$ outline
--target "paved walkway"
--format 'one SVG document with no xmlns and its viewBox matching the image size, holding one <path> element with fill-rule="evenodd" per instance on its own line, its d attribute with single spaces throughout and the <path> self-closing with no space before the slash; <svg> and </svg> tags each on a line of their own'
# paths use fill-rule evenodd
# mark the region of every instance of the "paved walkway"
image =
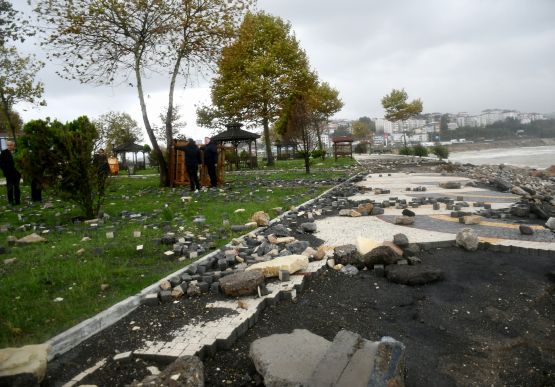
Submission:
<svg viewBox="0 0 555 387">
<path fill-rule="evenodd" d="M 453 241 L 457 233 L 464 228 L 473 228 L 485 242 L 508 246 L 512 245 L 545 250 L 555 250 L 555 234 L 542 226 L 531 226 L 535 230 L 534 235 L 521 235 L 517 224 L 509 221 L 484 219 L 479 225 L 466 225 L 458 223 L 458 219 L 450 216 L 452 210 L 447 210 L 445 203 L 439 203 L 440 209 L 434 210 L 432 204 L 422 205 L 417 208 L 408 208 L 416 214 L 414 226 L 402 226 L 393 224 L 395 216 L 400 216 L 403 210 L 392 207 L 386 208 L 384 215 L 376 217 L 330 217 L 316 221 L 318 231 L 315 235 L 329 245 L 356 244 L 358 238 L 377 240 L 392 240 L 396 233 L 405 233 L 411 242 L 417 243 L 443 241 Z M 497 192 L 465 185 L 470 179 L 442 175 L 434 173 L 420 173 L 416 174 L 400 173 L 391 174 L 372 174 L 357 185 L 374 189 L 371 191 L 351 197 L 352 201 L 370 199 L 379 203 L 394 198 L 411 202 L 413 198 L 433 198 L 448 197 L 456 200 L 461 198 L 470 205 L 462 211 L 475 212 L 482 208 L 474 207 L 474 203 L 490 204 L 492 209 L 506 209 L 521 198 L 517 195 Z M 446 189 L 439 187 L 440 182 L 455 181 L 461 182 L 461 189 Z M 374 194 L 376 188 L 391 190 L 386 194 Z M 423 192 L 411 190 L 422 186 L 427 190 Z"/>
<path fill-rule="evenodd" d="M 384 216 L 332 217 L 316 220 L 317 230 L 315 236 L 323 240 L 328 245 L 334 246 L 351 243 L 355 244 L 358 238 L 377 240 L 392 240 L 395 234 L 404 233 L 412 243 L 443 242 L 451 244 L 459 230 L 466 227 L 474 228 L 483 240 L 497 246 L 504 252 L 517 247 L 524 252 L 536 253 L 543 250 L 547 254 L 555 253 L 555 234 L 539 226 L 535 227 L 535 233 L 531 236 L 521 236 L 517 225 L 505 220 L 486 220 L 480 225 L 462 225 L 450 217 L 451 210 L 447 210 L 445 204 L 440 203 L 440 209 L 434 210 L 431 204 L 410 209 L 416 213 L 414 226 L 400 226 L 393 224 L 394 217 L 400 215 L 403 210 L 390 207 L 385 209 Z M 306 272 L 292 275 L 290 281 L 268 283 L 269 294 L 262 297 L 244 297 L 239 300 L 221 301 L 209 306 L 229 309 L 230 314 L 210 321 L 186 321 L 184 326 L 169 334 L 170 339 L 145 341 L 129 354 L 118 355 L 123 357 L 136 356 L 170 360 L 185 355 L 212 353 L 219 349 L 226 349 L 251 326 L 256 322 L 262 309 L 282 299 L 295 299 L 297 290 L 301 289 L 306 276 L 322 269 L 326 261 L 311 262 Z M 455 199 L 462 197 L 471 206 L 463 209 L 471 212 L 479 209 L 472 206 L 476 202 L 490 203 L 493 209 L 507 208 L 520 198 L 514 195 L 501 193 L 464 185 L 469 179 L 448 177 L 430 173 L 411 174 L 396 173 L 389 175 L 372 174 L 357 184 L 374 190 L 349 198 L 355 200 L 372 199 L 378 203 L 391 198 L 406 199 L 408 203 L 414 198 L 425 197 L 429 198 L 448 197 Z M 115 361 L 112 353 L 101 359 L 91 359 L 90 369 L 68 376 L 66 386 L 78 385 L 88 375 L 103 369 L 106 362 Z M 462 189 L 444 189 L 439 187 L 439 183 L 453 180 L 462 182 Z M 386 194 L 375 194 L 376 187 L 391 191 Z M 426 187 L 426 192 L 406 190 L 418 187 Z"/>
</svg>

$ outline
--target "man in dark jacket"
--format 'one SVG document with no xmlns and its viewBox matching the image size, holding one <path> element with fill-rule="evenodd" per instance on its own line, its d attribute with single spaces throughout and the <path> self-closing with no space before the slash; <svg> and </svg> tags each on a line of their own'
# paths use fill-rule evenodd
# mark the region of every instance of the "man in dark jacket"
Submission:
<svg viewBox="0 0 555 387">
<path fill-rule="evenodd" d="M 204 152 L 204 163 L 207 167 L 207 170 L 209 175 L 212 189 L 217 187 L 216 163 L 217 165 L 217 146 L 211 138 L 209 142 L 205 147 Z"/>
<path fill-rule="evenodd" d="M 12 141 L 7 141 L 7 149 L 3 150 L 0 154 L 0 167 L 2 170 L 6 179 L 7 186 L 7 190 L 8 202 L 13 205 L 20 205 L 20 184 L 21 174 L 17 170 L 14 163 L 13 154 L 15 150 L 15 143 Z"/>
<path fill-rule="evenodd" d="M 196 192 L 200 189 L 200 185 L 198 175 L 198 167 L 201 162 L 201 154 L 199 149 L 195 142 L 192 138 L 189 137 L 187 145 L 183 146 L 176 146 L 176 150 L 183 150 L 185 153 L 185 165 L 187 173 L 189 177 L 190 185 L 191 192 Z"/>
</svg>

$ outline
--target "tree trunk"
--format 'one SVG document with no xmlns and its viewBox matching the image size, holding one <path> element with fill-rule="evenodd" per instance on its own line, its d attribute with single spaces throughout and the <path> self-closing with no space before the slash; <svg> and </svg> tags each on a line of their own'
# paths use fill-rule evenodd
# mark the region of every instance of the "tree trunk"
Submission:
<svg viewBox="0 0 555 387">
<path fill-rule="evenodd" d="M 182 59 L 181 51 L 180 51 L 174 67 L 170 83 L 170 86 L 168 98 L 168 105 L 165 124 L 166 126 L 166 145 L 168 152 L 171 150 L 173 143 L 173 129 L 172 125 L 173 117 L 173 108 L 174 92 L 176 81 L 179 71 L 180 63 Z M 171 184 L 170 177 L 168 176 L 166 187 Z M 170 156 L 168 162 L 171 162 L 171 158 Z"/>
<path fill-rule="evenodd" d="M 160 176 L 160 186 L 169 186 L 169 180 L 168 167 L 161 150 L 158 144 L 152 128 L 149 121 L 147 112 L 142 83 L 142 79 L 140 71 L 140 59 L 138 55 L 135 56 L 135 74 L 137 83 L 137 87 L 140 103 L 143 121 L 149 138 L 152 144 L 159 164 Z"/>
<path fill-rule="evenodd" d="M 267 165 L 269 166 L 273 166 L 274 164 L 274 160 L 271 148 L 271 143 L 269 129 L 269 124 L 268 119 L 269 118 L 265 117 L 263 118 L 264 138 L 265 143 L 267 158 Z"/>
<path fill-rule="evenodd" d="M 8 102 L 5 98 L 3 94 L 1 97 L 2 101 L 2 104 L 6 120 L 7 128 L 12 134 L 13 140 L 15 144 L 16 141 L 16 129 L 12 122 L 11 117 L 10 110 L 11 110 Z"/>
<path fill-rule="evenodd" d="M 269 128 L 268 109 L 267 102 L 264 102 L 263 109 L 263 123 L 264 139 L 266 151 L 267 159 L 267 166 L 274 166 L 274 158 L 272 152 L 271 146 L 271 142 Z"/>
</svg>

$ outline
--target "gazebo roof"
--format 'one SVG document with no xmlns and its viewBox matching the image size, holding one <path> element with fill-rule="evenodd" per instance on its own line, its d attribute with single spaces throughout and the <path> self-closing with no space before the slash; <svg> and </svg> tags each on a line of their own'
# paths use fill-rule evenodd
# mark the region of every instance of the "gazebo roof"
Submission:
<svg viewBox="0 0 555 387">
<path fill-rule="evenodd" d="M 337 143 L 345 142 L 349 142 L 351 143 L 353 142 L 353 138 L 350 136 L 340 136 L 332 138 L 332 142 Z"/>
<path fill-rule="evenodd" d="M 227 130 L 216 135 L 212 139 L 213 141 L 222 142 L 231 142 L 252 141 L 257 139 L 261 137 L 261 135 L 250 132 L 241 129 L 242 124 L 238 123 L 234 123 L 226 125 Z"/>
<path fill-rule="evenodd" d="M 133 152 L 133 153 L 138 152 L 142 152 L 144 148 L 140 145 L 136 144 L 132 142 L 128 142 L 121 145 L 114 147 L 113 151 L 116 153 Z"/>
</svg>

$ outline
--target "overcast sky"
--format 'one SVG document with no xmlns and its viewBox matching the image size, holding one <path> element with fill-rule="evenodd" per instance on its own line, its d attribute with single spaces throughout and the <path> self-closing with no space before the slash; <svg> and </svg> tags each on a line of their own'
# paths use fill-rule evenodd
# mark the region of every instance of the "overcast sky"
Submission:
<svg viewBox="0 0 555 387">
<path fill-rule="evenodd" d="M 340 2 L 319 0 L 259 0 L 258 8 L 290 21 L 297 37 L 321 79 L 338 89 L 345 106 L 334 118 L 355 119 L 362 116 L 383 117 L 380 99 L 394 88 L 405 88 L 411 98 L 422 98 L 425 112 L 478 113 L 485 108 L 502 108 L 544 113 L 555 112 L 555 0 L 393 0 L 385 1 L 344 0 Z M 48 64 L 39 75 L 45 86 L 45 96 L 48 106 L 41 108 L 16 107 L 25 119 L 50 116 L 65 121 L 84 114 L 94 118 L 111 110 L 129 112 L 143 127 L 136 90 L 128 87 L 96 87 L 63 80 L 55 75 L 56 65 Z M 184 134 L 200 139 L 210 133 L 196 126 L 195 105 L 209 103 L 209 81 L 200 79 L 194 85 L 180 90 L 176 99 L 187 123 Z M 150 121 L 158 121 L 158 115 L 167 98 L 165 84 L 152 80 L 147 86 Z M 16 8 L 24 10 L 24 0 L 11 0 Z M 22 50 L 40 53 L 41 49 L 27 44 Z"/>
</svg>

